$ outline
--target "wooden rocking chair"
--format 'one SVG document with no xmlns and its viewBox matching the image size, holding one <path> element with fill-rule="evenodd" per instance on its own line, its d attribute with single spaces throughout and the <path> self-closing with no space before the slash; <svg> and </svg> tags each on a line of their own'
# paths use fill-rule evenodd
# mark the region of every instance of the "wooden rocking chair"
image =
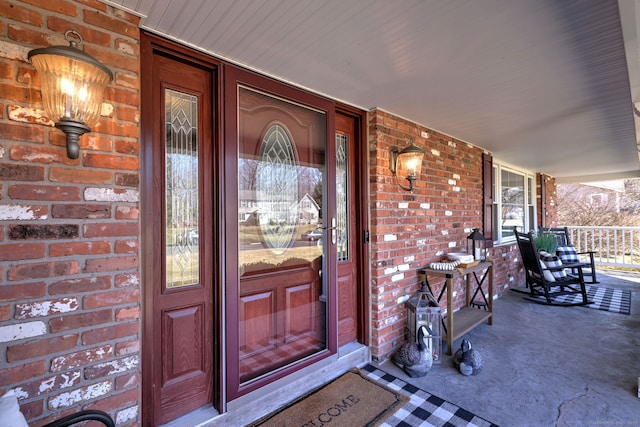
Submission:
<svg viewBox="0 0 640 427">
<path fill-rule="evenodd" d="M 557 227 L 553 228 L 545 227 L 541 227 L 539 230 L 540 233 L 551 234 L 555 236 L 558 247 L 573 247 L 568 230 L 568 227 Z M 595 251 L 586 251 L 584 252 L 576 252 L 576 255 L 585 260 L 587 271 L 583 269 L 583 276 L 591 278 L 591 281 L 584 281 L 590 284 L 599 283 L 596 276 L 595 261 Z M 589 261 L 586 261 L 587 257 Z"/>
<path fill-rule="evenodd" d="M 524 298 L 540 304 L 567 306 L 586 305 L 594 302 L 588 300 L 582 269 L 585 265 L 584 263 L 574 263 L 553 267 L 544 267 L 540 259 L 533 237 L 533 233 L 520 233 L 514 228 L 516 239 L 518 244 L 526 274 L 526 285 L 530 291 L 519 291 L 530 295 Z M 569 274 L 555 276 L 551 273 L 563 271 L 565 268 L 577 272 L 577 275 Z M 568 302 L 564 302 L 565 298 L 557 298 L 578 293 L 582 297 L 577 300 L 572 299 Z"/>
</svg>

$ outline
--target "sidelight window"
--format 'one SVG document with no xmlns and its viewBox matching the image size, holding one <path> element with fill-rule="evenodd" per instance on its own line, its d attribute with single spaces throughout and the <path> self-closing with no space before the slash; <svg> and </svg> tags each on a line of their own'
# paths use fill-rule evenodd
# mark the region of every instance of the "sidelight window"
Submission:
<svg viewBox="0 0 640 427">
<path fill-rule="evenodd" d="M 199 196 L 198 183 L 198 101 L 196 96 L 166 89 L 165 94 L 165 198 L 166 208 L 165 217 L 166 239 L 166 287 L 171 288 L 199 284 L 199 226 L 198 203 Z"/>
</svg>

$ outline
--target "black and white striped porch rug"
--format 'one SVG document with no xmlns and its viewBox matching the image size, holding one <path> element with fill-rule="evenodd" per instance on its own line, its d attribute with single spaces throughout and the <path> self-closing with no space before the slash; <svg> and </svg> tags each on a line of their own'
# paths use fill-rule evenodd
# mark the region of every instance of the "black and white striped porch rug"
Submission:
<svg viewBox="0 0 640 427">
<path fill-rule="evenodd" d="M 631 303 L 631 291 L 596 286 L 590 285 L 586 285 L 588 300 L 593 301 L 593 304 L 586 305 L 583 307 L 599 310 L 629 315 Z M 582 299 L 581 294 L 571 294 L 555 297 L 554 301 L 558 303 L 579 303 Z M 545 297 L 538 297 L 543 301 Z"/>
<path fill-rule="evenodd" d="M 425 427 L 432 426 L 455 427 L 498 427 L 498 426 L 460 407 L 427 392 L 369 364 L 359 369 L 370 378 L 383 384 L 390 388 L 406 395 L 410 398 L 409 402 L 401 407 L 380 425 L 380 427 Z"/>
<path fill-rule="evenodd" d="M 603 311 L 607 311 L 629 315 L 630 314 L 631 298 L 631 291 L 588 285 L 586 284 L 588 299 L 594 303 L 586 306 L 586 307 Z"/>
</svg>

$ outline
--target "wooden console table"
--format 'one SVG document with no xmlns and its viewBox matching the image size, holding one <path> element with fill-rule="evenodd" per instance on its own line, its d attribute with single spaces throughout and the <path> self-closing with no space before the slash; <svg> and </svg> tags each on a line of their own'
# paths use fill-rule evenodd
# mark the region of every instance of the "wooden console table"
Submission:
<svg viewBox="0 0 640 427">
<path fill-rule="evenodd" d="M 488 261 L 466 268 L 457 268 L 453 270 L 436 270 L 429 268 L 420 269 L 421 280 L 425 280 L 427 276 L 445 277 L 445 284 L 437 298 L 439 304 L 446 290 L 447 296 L 447 313 L 446 318 L 443 322 L 446 330 L 447 354 L 452 355 L 454 341 L 473 329 L 480 324 L 487 320 L 490 326 L 493 322 L 493 262 Z M 453 306 L 453 279 L 462 277 L 466 275 L 466 306 L 454 313 Z M 488 278 L 488 299 L 484 293 L 482 287 L 484 280 Z M 474 277 L 473 289 L 471 277 Z M 474 300 L 474 298 L 481 298 L 481 300 Z"/>
</svg>

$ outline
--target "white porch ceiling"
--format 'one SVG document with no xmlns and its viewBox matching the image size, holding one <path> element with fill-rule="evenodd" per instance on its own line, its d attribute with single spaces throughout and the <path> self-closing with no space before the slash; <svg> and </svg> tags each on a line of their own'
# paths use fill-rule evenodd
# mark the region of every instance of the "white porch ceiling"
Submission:
<svg viewBox="0 0 640 427">
<path fill-rule="evenodd" d="M 531 171 L 548 173 L 562 182 L 604 180 L 640 176 L 638 148 L 640 121 L 633 111 L 634 102 L 640 102 L 640 71 L 638 35 L 640 0 L 263 0 L 109 0 L 105 2 L 141 15 L 141 27 L 211 54 L 366 110 L 377 107 L 491 151 L 495 159 Z"/>
</svg>

